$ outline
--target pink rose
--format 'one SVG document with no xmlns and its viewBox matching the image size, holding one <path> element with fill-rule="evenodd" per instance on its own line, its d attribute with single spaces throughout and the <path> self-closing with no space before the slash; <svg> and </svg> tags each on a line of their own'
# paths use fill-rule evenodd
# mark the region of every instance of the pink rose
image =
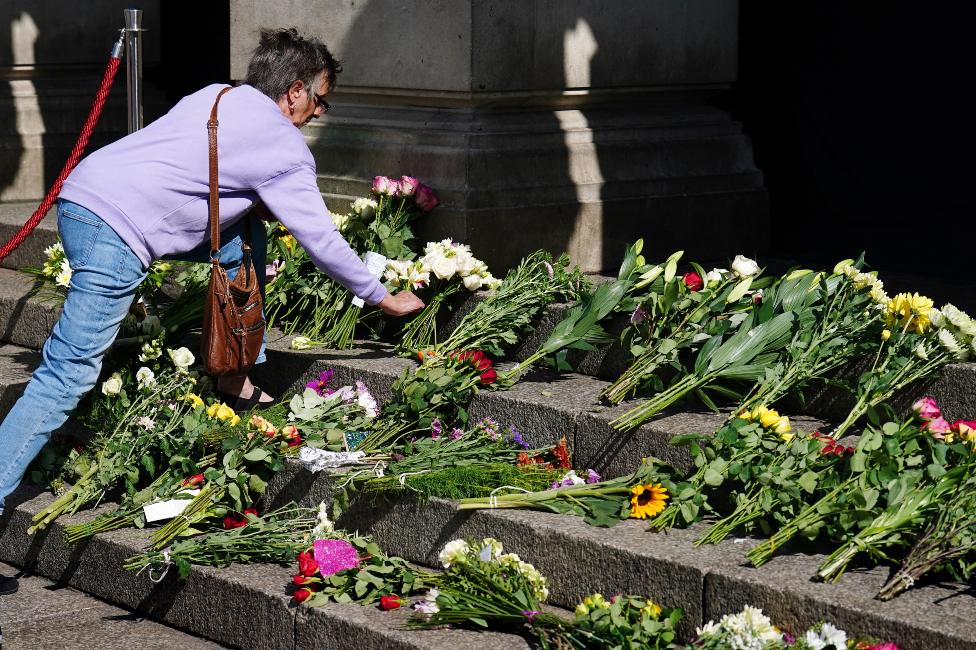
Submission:
<svg viewBox="0 0 976 650">
<path fill-rule="evenodd" d="M 900 650 L 896 644 L 892 642 L 885 642 L 870 646 L 866 650 Z"/>
<path fill-rule="evenodd" d="M 930 420 L 922 425 L 922 429 L 930 431 L 935 438 L 942 439 L 945 433 L 951 432 L 951 426 L 945 419 L 940 416 Z"/>
<path fill-rule="evenodd" d="M 923 419 L 928 420 L 932 420 L 941 417 L 941 410 L 934 398 L 927 396 L 919 399 L 912 406 L 913 410 Z"/>
<path fill-rule="evenodd" d="M 371 193 L 381 196 L 394 196 L 399 187 L 396 183 L 386 176 L 375 176 L 373 182 L 371 189 Z"/>
<path fill-rule="evenodd" d="M 431 212 L 439 203 L 439 199 L 431 188 L 426 185 L 420 184 L 415 193 L 414 199 L 418 207 L 425 212 Z"/>
<path fill-rule="evenodd" d="M 413 196 L 421 185 L 419 180 L 410 176 L 402 176 L 399 182 L 400 188 L 400 196 L 406 197 Z"/>
</svg>

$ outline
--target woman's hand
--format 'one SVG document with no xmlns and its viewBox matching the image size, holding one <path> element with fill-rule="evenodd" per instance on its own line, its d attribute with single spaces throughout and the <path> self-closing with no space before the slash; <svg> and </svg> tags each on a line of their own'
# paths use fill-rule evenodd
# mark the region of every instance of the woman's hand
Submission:
<svg viewBox="0 0 976 650">
<path fill-rule="evenodd" d="M 425 307 L 424 302 L 413 293 L 409 291 L 402 291 L 396 294 L 389 294 L 381 301 L 376 305 L 385 313 L 392 316 L 404 316 L 419 311 Z"/>
</svg>

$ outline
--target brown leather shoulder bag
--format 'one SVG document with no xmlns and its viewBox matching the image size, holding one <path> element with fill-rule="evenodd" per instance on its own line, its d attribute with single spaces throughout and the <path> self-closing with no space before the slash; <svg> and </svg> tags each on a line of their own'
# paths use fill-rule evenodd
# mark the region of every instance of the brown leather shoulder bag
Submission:
<svg viewBox="0 0 976 650">
<path fill-rule="evenodd" d="M 232 88 L 222 89 L 215 100 L 207 126 L 209 143 L 209 227 L 211 243 L 211 276 L 205 304 L 201 346 L 201 356 L 207 370 L 214 375 L 245 373 L 252 367 L 259 353 L 265 331 L 262 298 L 251 256 L 250 228 L 245 228 L 242 264 L 232 282 L 219 263 L 220 240 L 217 137 L 217 111 L 220 98 Z"/>
</svg>

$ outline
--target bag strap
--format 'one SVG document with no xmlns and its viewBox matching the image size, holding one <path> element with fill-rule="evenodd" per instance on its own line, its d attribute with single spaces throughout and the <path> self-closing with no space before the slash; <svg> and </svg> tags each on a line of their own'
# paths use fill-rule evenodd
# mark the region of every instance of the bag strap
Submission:
<svg viewBox="0 0 976 650">
<path fill-rule="evenodd" d="M 207 123 L 209 147 L 209 225 L 211 245 L 211 257 L 214 264 L 219 264 L 220 237 L 218 180 L 217 115 L 219 101 L 223 95 L 233 88 L 227 87 L 219 92 L 212 107 L 210 118 Z"/>
</svg>

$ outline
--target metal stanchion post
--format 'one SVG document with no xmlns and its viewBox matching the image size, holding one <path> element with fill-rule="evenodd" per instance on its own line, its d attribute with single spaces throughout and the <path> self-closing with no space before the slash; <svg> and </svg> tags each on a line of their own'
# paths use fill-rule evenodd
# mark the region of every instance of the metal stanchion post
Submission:
<svg viewBox="0 0 976 650">
<path fill-rule="evenodd" d="M 141 9 L 128 8 L 123 10 L 125 25 L 126 65 L 127 73 L 128 132 L 131 133 L 143 128 L 142 47 L 142 34 L 143 30 L 141 26 L 142 13 Z"/>
</svg>

